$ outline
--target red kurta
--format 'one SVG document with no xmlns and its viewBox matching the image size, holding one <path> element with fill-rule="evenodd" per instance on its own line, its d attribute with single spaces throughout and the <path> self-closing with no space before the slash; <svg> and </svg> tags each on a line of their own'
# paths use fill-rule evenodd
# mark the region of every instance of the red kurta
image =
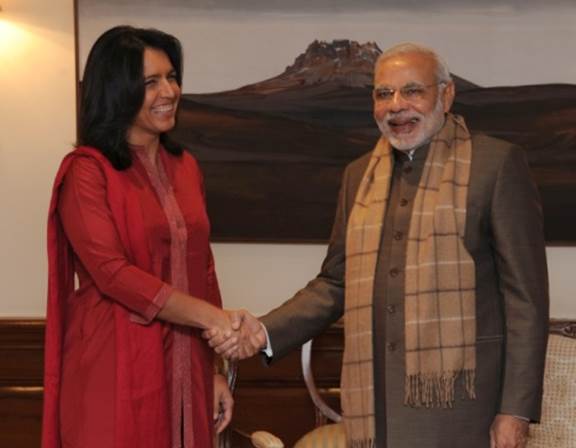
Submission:
<svg viewBox="0 0 576 448">
<path fill-rule="evenodd" d="M 65 158 L 56 179 L 50 210 L 48 237 L 49 267 L 49 288 L 46 336 L 45 395 L 43 448 L 77 447 L 86 448 L 97 447 L 202 448 L 212 446 L 213 354 L 196 329 L 184 328 L 154 319 L 172 290 L 176 288 L 220 306 L 220 298 L 209 245 L 209 225 L 204 204 L 200 170 L 189 153 L 176 158 L 163 150 L 158 151 L 157 169 L 135 149 L 132 167 L 123 171 L 116 171 L 98 150 L 80 147 Z M 74 291 L 73 272 L 78 274 L 78 286 Z"/>
</svg>

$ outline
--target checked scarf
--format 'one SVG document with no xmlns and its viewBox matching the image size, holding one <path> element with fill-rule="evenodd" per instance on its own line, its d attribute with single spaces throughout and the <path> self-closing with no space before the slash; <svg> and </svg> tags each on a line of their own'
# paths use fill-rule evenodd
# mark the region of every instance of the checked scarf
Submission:
<svg viewBox="0 0 576 448">
<path fill-rule="evenodd" d="M 405 274 L 405 405 L 417 407 L 448 407 L 453 405 L 455 380 L 461 375 L 469 398 L 474 398 L 475 354 L 475 268 L 473 260 L 464 245 L 467 195 L 470 175 L 471 147 L 470 135 L 462 117 L 448 114 L 444 126 L 432 140 L 415 198 L 409 228 Z M 392 170 L 392 151 L 388 141 L 382 137 L 374 150 L 357 192 L 347 226 L 345 285 L 345 346 L 342 375 L 342 404 L 349 447 L 367 448 L 375 446 L 372 309 L 374 279 L 384 218 L 387 206 Z"/>
</svg>

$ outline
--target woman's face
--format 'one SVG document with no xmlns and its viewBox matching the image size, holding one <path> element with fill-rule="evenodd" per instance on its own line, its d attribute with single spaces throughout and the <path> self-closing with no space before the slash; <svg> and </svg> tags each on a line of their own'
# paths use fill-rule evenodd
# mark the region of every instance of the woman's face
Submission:
<svg viewBox="0 0 576 448">
<path fill-rule="evenodd" d="M 161 133 L 168 131 L 175 126 L 176 112 L 181 93 L 181 89 L 177 82 L 177 75 L 167 55 L 161 50 L 146 47 L 143 57 L 143 65 L 145 88 L 145 95 L 143 104 L 128 132 L 127 139 L 130 144 L 143 145 L 158 138 Z"/>
</svg>

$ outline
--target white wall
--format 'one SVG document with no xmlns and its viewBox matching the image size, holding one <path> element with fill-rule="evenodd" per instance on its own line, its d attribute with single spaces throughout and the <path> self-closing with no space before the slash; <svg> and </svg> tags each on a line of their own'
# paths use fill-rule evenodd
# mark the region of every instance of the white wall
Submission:
<svg viewBox="0 0 576 448">
<path fill-rule="evenodd" d="M 46 276 L 45 225 L 51 182 L 60 158 L 70 147 L 75 138 L 75 89 L 73 0 L 0 0 L 3 10 L 0 14 L 0 254 L 0 316 L 39 316 L 44 314 Z"/>
<path fill-rule="evenodd" d="M 548 266 L 550 286 L 551 306 L 550 311 L 552 317 L 559 318 L 576 318 L 576 289 L 575 285 L 576 263 L 576 248 L 568 247 L 548 247 L 547 252 Z"/>
<path fill-rule="evenodd" d="M 262 314 L 286 300 L 318 273 L 326 248 L 322 245 L 279 245 L 213 244 L 221 288 L 225 303 L 230 308 L 246 308 L 256 314 Z M 548 247 L 547 253 L 550 281 L 551 305 L 551 316 L 558 318 L 576 318 L 576 311 L 574 278 L 576 271 L 576 248 Z"/>
<path fill-rule="evenodd" d="M 4 10 L 0 15 L 0 208 L 1 212 L 0 227 L 0 317 L 38 317 L 44 315 L 46 279 L 45 224 L 51 183 L 59 162 L 75 139 L 74 52 L 73 0 L 0 0 Z M 281 303 L 317 273 L 325 251 L 323 245 L 283 245 L 215 244 L 214 251 L 225 305 L 232 308 L 244 307 L 259 315 Z M 576 306 L 573 302 L 574 288 L 573 276 L 576 263 L 576 248 L 548 248 L 552 298 L 552 315 L 556 317 L 576 317 Z"/>
</svg>

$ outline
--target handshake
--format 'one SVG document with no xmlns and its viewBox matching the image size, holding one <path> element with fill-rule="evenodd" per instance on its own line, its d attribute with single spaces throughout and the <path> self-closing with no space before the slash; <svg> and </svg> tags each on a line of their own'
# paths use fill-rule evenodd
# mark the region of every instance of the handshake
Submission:
<svg viewBox="0 0 576 448">
<path fill-rule="evenodd" d="M 220 310 L 219 316 L 211 326 L 203 331 L 202 337 L 208 341 L 209 346 L 213 348 L 215 352 L 226 359 L 235 360 L 240 360 L 253 356 L 266 347 L 267 342 L 266 333 L 263 324 L 254 316 L 246 310 Z"/>
</svg>

